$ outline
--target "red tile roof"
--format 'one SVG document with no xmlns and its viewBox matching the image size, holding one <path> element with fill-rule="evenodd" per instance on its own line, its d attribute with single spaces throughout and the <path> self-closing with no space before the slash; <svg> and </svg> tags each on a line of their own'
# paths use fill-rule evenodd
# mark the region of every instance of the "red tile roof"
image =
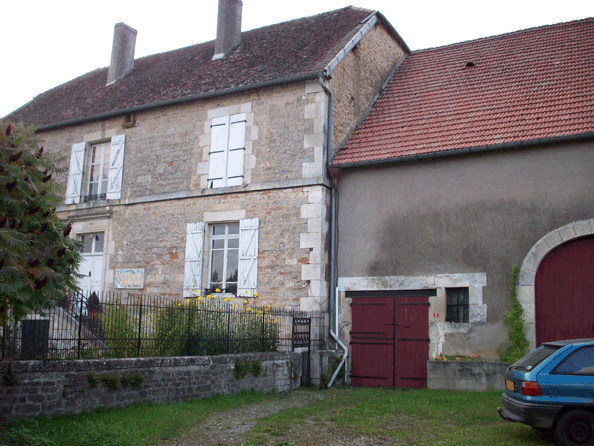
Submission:
<svg viewBox="0 0 594 446">
<path fill-rule="evenodd" d="M 362 26 L 361 22 L 373 11 L 352 7 L 342 9 L 244 32 L 241 45 L 223 59 L 211 61 L 214 51 L 214 41 L 137 59 L 134 71 L 110 86 L 106 86 L 107 68 L 98 69 L 37 96 L 29 103 L 7 116 L 7 120 L 40 126 L 48 125 L 95 116 L 119 110 L 253 85 L 322 71 L 326 66 Z"/>
<path fill-rule="evenodd" d="M 594 18 L 530 29 L 441 47 L 413 52 L 404 61 L 395 73 L 370 113 L 335 157 L 333 164 L 345 166 L 354 163 L 364 163 L 454 150 L 506 144 L 594 132 Z"/>
</svg>

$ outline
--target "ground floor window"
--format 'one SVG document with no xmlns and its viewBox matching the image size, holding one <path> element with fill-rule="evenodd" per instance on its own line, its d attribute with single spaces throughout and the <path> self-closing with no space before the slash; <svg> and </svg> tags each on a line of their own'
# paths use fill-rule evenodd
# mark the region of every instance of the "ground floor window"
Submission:
<svg viewBox="0 0 594 446">
<path fill-rule="evenodd" d="M 447 301 L 446 314 L 446 322 L 463 323 L 469 323 L 469 288 L 446 288 L 446 297 Z"/>
<path fill-rule="evenodd" d="M 210 248 L 209 279 L 208 286 L 211 292 L 218 289 L 226 293 L 237 294 L 238 274 L 239 234 L 239 223 L 227 223 L 225 224 L 215 224 L 210 226 Z"/>
</svg>

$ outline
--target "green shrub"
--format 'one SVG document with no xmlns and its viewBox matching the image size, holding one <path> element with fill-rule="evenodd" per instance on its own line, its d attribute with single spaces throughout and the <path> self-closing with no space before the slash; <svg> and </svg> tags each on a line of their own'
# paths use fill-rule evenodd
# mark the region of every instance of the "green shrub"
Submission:
<svg viewBox="0 0 594 446">
<path fill-rule="evenodd" d="M 512 268 L 510 290 L 509 298 L 511 303 L 511 307 L 504 315 L 504 324 L 509 328 L 508 333 L 509 343 L 507 347 L 503 344 L 497 349 L 501 361 L 506 362 L 515 362 L 526 355 L 529 345 L 524 330 L 524 321 L 523 308 L 517 297 L 517 281 L 519 273 L 519 267 L 514 264 Z"/>
</svg>

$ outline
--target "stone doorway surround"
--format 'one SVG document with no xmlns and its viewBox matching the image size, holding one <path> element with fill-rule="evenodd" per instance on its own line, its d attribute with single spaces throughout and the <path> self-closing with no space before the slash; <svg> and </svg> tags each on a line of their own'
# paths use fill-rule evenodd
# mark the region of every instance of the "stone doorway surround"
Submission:
<svg viewBox="0 0 594 446">
<path fill-rule="evenodd" d="M 594 234 L 594 219 L 590 219 L 573 222 L 552 231 L 541 238 L 530 250 L 523 261 L 518 280 L 518 299 L 523 307 L 525 323 L 525 330 L 526 336 L 530 344 L 530 350 L 536 348 L 535 312 L 535 282 L 536 272 L 541 262 L 546 256 L 551 251 L 558 246 L 571 240 L 580 237 Z"/>
</svg>

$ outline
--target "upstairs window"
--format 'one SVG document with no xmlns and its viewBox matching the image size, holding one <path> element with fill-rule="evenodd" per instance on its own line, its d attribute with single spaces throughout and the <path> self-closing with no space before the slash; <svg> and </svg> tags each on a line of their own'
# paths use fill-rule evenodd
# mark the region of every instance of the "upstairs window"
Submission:
<svg viewBox="0 0 594 446">
<path fill-rule="evenodd" d="M 125 146 L 125 135 L 116 135 L 108 142 L 93 144 L 87 148 L 87 144 L 83 142 L 72 145 L 69 173 L 65 204 L 77 204 L 81 202 L 81 196 L 85 202 L 102 199 L 120 199 L 122 182 Z"/>
<path fill-rule="evenodd" d="M 245 113 L 225 116 L 213 119 L 211 125 L 211 143 L 209 155 L 209 167 L 208 188 L 215 188 L 239 185 L 243 184 L 245 141 L 246 115 Z"/>
<path fill-rule="evenodd" d="M 446 288 L 446 298 L 447 302 L 446 313 L 446 322 L 463 323 L 469 323 L 469 292 L 468 288 Z"/>
<path fill-rule="evenodd" d="M 84 202 L 94 201 L 95 200 L 106 199 L 109 175 L 109 156 L 111 144 L 109 143 L 104 143 L 91 146 L 89 151 L 88 172 L 88 182 L 87 193 L 84 197 Z"/>
</svg>

